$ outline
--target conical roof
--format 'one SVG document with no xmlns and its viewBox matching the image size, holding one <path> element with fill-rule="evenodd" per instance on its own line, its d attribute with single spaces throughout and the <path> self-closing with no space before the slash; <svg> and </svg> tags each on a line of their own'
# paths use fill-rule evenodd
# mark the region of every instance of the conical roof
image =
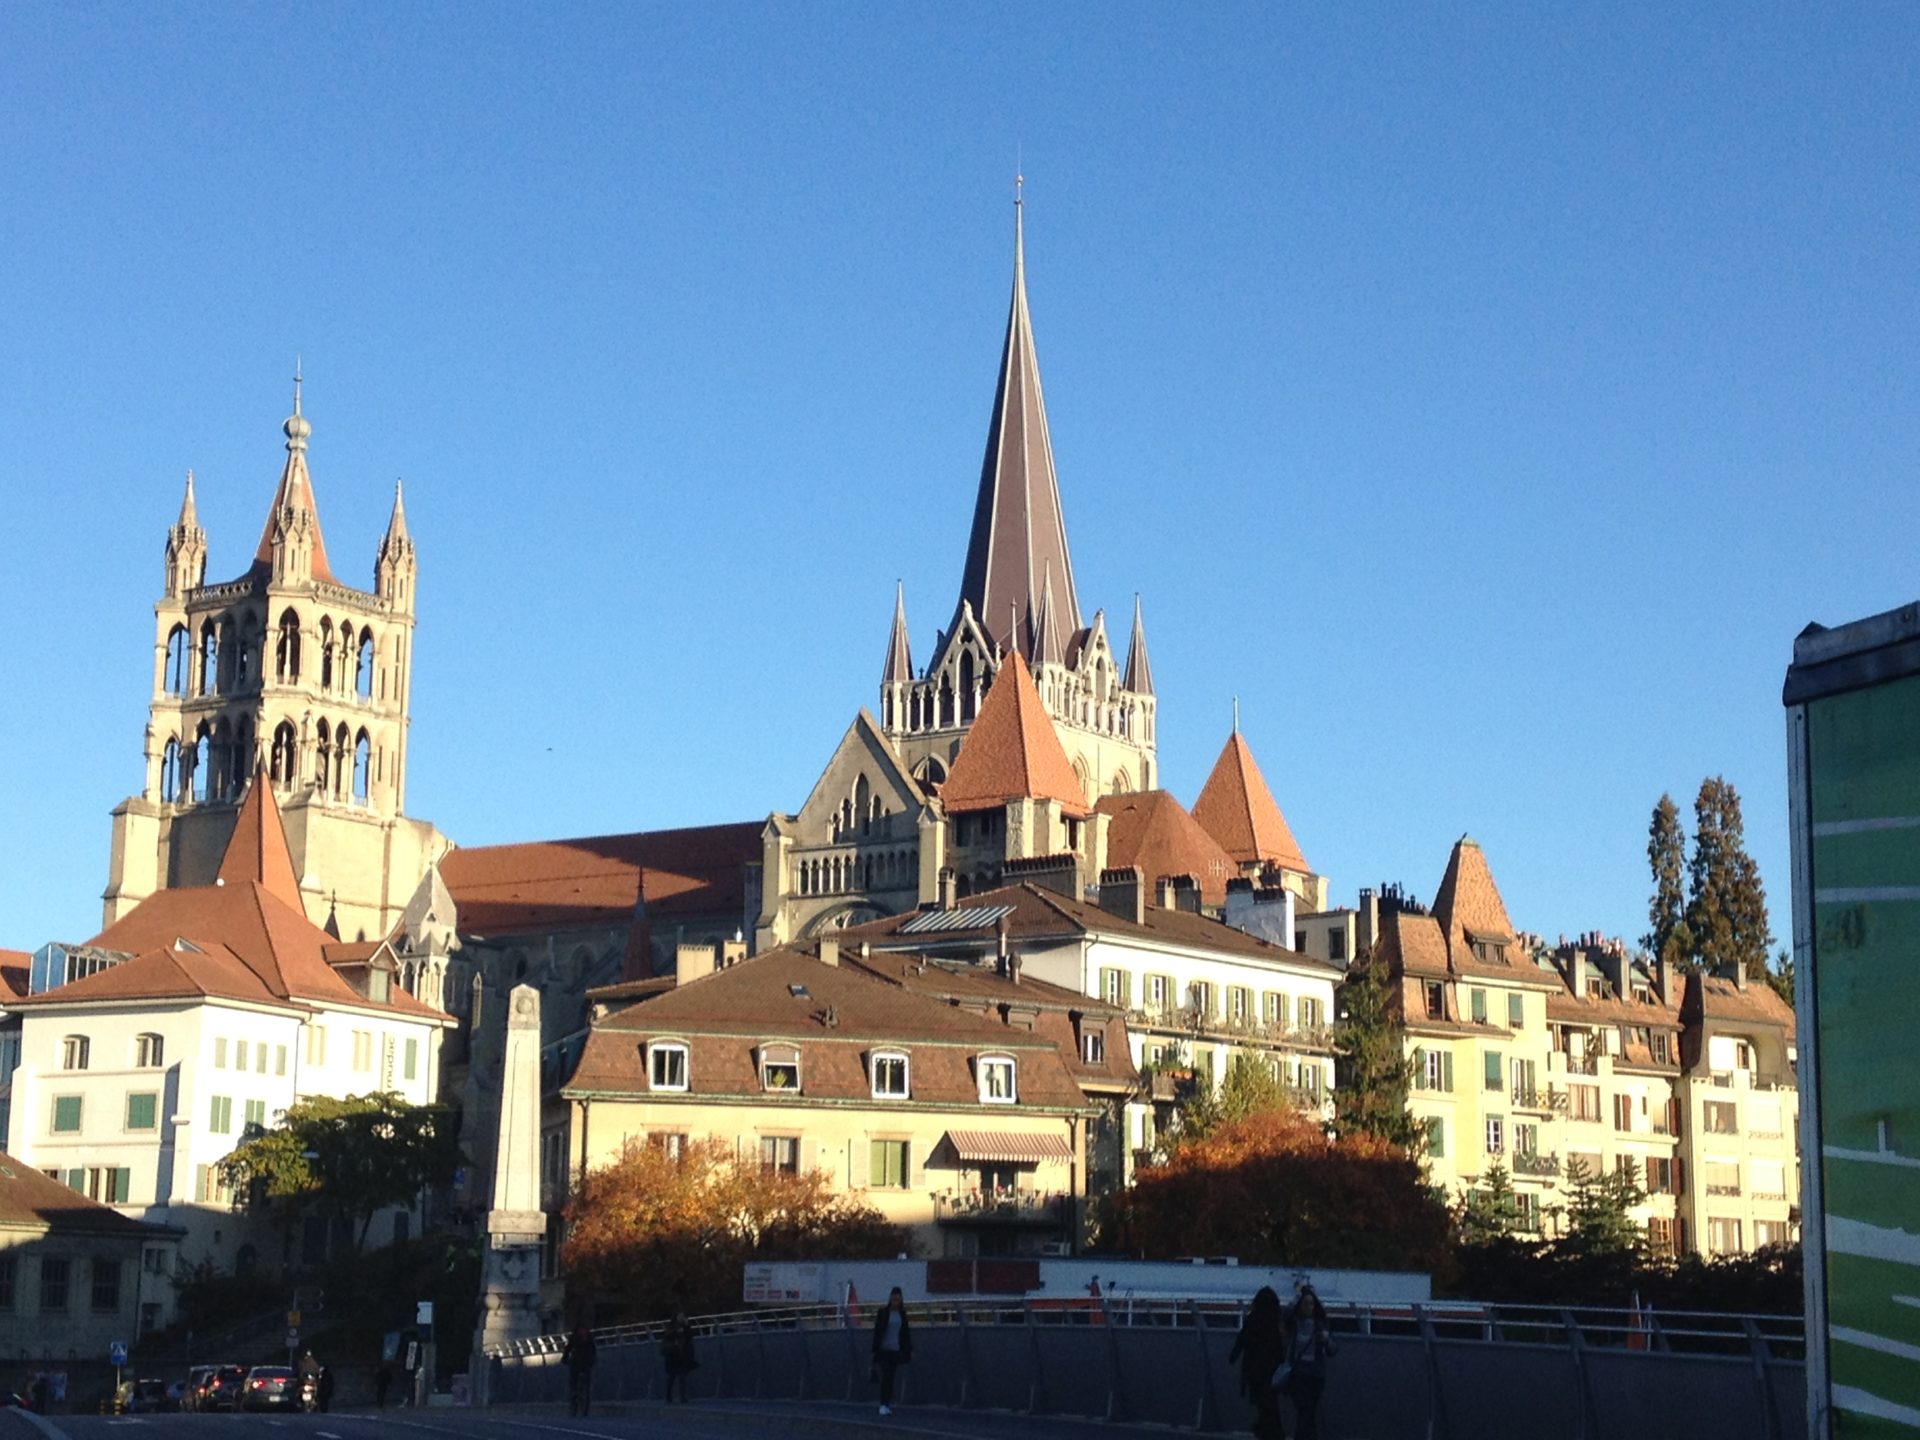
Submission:
<svg viewBox="0 0 1920 1440">
<path fill-rule="evenodd" d="M 1084 791 L 1065 753 L 1024 659 L 1016 651 L 1002 664 L 939 794 L 949 813 L 996 808 L 1022 797 L 1056 800 L 1077 816 L 1090 813 Z"/>
<path fill-rule="evenodd" d="M 1192 815 L 1232 858 L 1243 865 L 1269 864 L 1300 873 L 1312 873 L 1238 728 L 1232 733 L 1192 809 Z"/>
<path fill-rule="evenodd" d="M 1109 817 L 1106 861 L 1109 868 L 1138 867 L 1150 887 L 1163 876 L 1191 874 L 1199 882 L 1203 903 L 1216 907 L 1224 903 L 1227 880 L 1238 871 L 1234 861 L 1173 795 L 1163 790 L 1105 795 L 1098 800 L 1095 809 Z"/>
<path fill-rule="evenodd" d="M 910 683 L 913 677 L 907 621 L 904 606 L 904 583 L 897 582 L 895 611 L 891 627 L 881 683 L 883 687 L 897 683 Z"/>
<path fill-rule="evenodd" d="M 1131 635 L 1122 683 L 1124 688 L 1136 694 L 1149 695 L 1154 693 L 1152 675 L 1144 633 L 1140 600 L 1136 594 Z"/>
<path fill-rule="evenodd" d="M 256 882 L 281 901 L 304 914 L 303 902 L 280 811 L 265 770 L 258 770 L 243 802 L 218 873 L 218 882 L 229 887 Z"/>
<path fill-rule="evenodd" d="M 287 457 L 256 552 L 256 566 L 270 566 L 272 562 L 274 534 L 286 511 L 304 512 L 310 517 L 313 537 L 312 574 L 314 579 L 338 584 L 328 565 L 323 537 L 307 466 L 306 453 L 311 426 L 301 413 L 299 390 L 296 382 L 294 414 L 284 422 Z"/>
<path fill-rule="evenodd" d="M 1445 931 L 1456 962 L 1470 956 L 1471 936 L 1506 941 L 1514 936 L 1513 925 L 1482 849 L 1471 836 L 1464 835 L 1453 846 L 1444 875 L 1432 907 L 1432 914 Z"/>
<path fill-rule="evenodd" d="M 1006 651 L 1024 650 L 1023 637 L 1031 632 L 1047 568 L 1052 568 L 1060 612 L 1055 621 L 1066 634 L 1080 630 L 1081 620 L 1068 550 L 1026 294 L 1021 206 L 1016 200 L 1015 272 L 1008 324 L 960 595 L 994 643 Z"/>
</svg>

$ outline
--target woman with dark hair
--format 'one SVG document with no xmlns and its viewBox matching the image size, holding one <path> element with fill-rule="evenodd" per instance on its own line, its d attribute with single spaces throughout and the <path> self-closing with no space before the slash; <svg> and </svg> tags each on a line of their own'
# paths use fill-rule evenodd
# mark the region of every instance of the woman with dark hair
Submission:
<svg viewBox="0 0 1920 1440">
<path fill-rule="evenodd" d="M 897 1286 L 892 1289 L 887 1304 L 877 1315 L 872 1344 L 873 1364 L 877 1370 L 881 1388 L 879 1414 L 891 1415 L 897 1367 L 911 1362 L 912 1338 L 902 1290 Z"/>
<path fill-rule="evenodd" d="M 1242 1392 L 1255 1406 L 1252 1432 L 1257 1440 L 1285 1440 L 1273 1384 L 1274 1374 L 1285 1357 L 1282 1308 L 1276 1291 L 1265 1285 L 1257 1291 L 1229 1354 L 1229 1363 L 1240 1363 Z"/>
<path fill-rule="evenodd" d="M 1294 1403 L 1296 1412 L 1296 1440 L 1318 1440 L 1318 1410 L 1325 1384 L 1327 1357 L 1334 1353 L 1325 1309 L 1311 1285 L 1302 1288 L 1288 1320 L 1286 1358 L 1290 1368 L 1286 1391 Z"/>
</svg>

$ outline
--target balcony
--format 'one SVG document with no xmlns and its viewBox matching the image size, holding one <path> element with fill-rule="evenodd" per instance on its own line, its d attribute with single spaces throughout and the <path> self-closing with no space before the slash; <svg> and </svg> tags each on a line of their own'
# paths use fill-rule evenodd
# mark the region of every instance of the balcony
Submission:
<svg viewBox="0 0 1920 1440">
<path fill-rule="evenodd" d="M 1019 1227 L 1058 1228 L 1067 1212 L 1067 1197 L 1063 1193 L 1007 1190 L 977 1191 L 938 1192 L 933 1196 L 935 1221 L 939 1224 L 992 1225 Z"/>
<path fill-rule="evenodd" d="M 1511 1157 L 1510 1169 L 1513 1175 L 1536 1178 L 1551 1178 L 1559 1176 L 1560 1164 L 1557 1154 L 1542 1154 L 1527 1152 L 1515 1152 Z"/>
<path fill-rule="evenodd" d="M 1708 1183 L 1705 1187 L 1705 1191 L 1708 1196 L 1717 1196 L 1736 1197 L 1741 1194 L 1741 1187 L 1737 1182 L 1731 1183 Z"/>
<path fill-rule="evenodd" d="M 1566 1092 L 1550 1088 L 1544 1089 L 1525 1087 L 1514 1087 L 1511 1093 L 1512 1105 L 1518 1109 L 1546 1113 L 1564 1113 L 1567 1105 Z"/>
<path fill-rule="evenodd" d="M 1784 1203 L 1788 1197 L 1784 1192 L 1754 1190 L 1751 1194 L 1751 1198 L 1757 1202 L 1775 1202 Z"/>
</svg>

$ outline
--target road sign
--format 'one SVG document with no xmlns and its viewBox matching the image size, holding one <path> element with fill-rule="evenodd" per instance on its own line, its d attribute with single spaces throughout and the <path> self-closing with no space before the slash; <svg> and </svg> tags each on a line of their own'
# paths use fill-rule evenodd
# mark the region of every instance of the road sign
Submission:
<svg viewBox="0 0 1920 1440">
<path fill-rule="evenodd" d="M 124 1366 L 127 1362 L 127 1346 L 125 1341 L 112 1341 L 110 1345 L 109 1363 L 115 1366 Z"/>
<path fill-rule="evenodd" d="M 298 1346 L 300 1339 L 300 1331 L 298 1327 L 290 1326 L 287 1331 L 286 1346 L 290 1350 Z"/>
<path fill-rule="evenodd" d="M 298 1309 L 292 1309 L 287 1312 L 286 1322 L 289 1327 L 297 1329 L 302 1324 L 302 1312 Z"/>
<path fill-rule="evenodd" d="M 418 1301 L 416 1308 L 416 1325 L 427 1326 L 433 1324 L 434 1302 L 430 1301 Z"/>
</svg>

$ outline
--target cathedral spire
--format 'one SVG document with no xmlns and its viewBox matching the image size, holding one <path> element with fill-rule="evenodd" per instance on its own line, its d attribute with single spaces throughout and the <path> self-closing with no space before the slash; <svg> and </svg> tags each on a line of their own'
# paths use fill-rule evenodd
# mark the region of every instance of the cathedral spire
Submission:
<svg viewBox="0 0 1920 1440">
<path fill-rule="evenodd" d="M 186 473 L 184 496 L 177 526 L 183 532 L 198 528 L 194 473 L 190 468 Z"/>
<path fill-rule="evenodd" d="M 895 610 L 892 622 L 881 683 L 883 687 L 911 683 L 913 676 L 907 622 L 904 604 L 904 583 L 897 581 Z"/>
<path fill-rule="evenodd" d="M 1027 300 L 1024 262 L 1023 201 L 1017 193 L 1013 290 L 1000 370 L 963 578 L 961 600 L 970 604 L 992 640 L 1010 650 L 1022 649 L 1019 630 L 1032 628 L 1047 568 L 1054 570 L 1059 613 L 1054 622 L 1071 634 L 1082 627 L 1066 539 Z"/>
<path fill-rule="evenodd" d="M 388 527 L 382 543 L 383 550 L 400 542 L 410 542 L 404 509 L 403 486 L 400 480 L 396 479 L 394 502 Z"/>
<path fill-rule="evenodd" d="M 314 579 L 338 584 L 328 565 L 324 543 L 307 466 L 306 454 L 312 426 L 302 413 L 301 393 L 302 375 L 297 364 L 293 414 L 284 422 L 287 456 L 255 557 L 256 566 L 273 567 L 276 542 L 301 552 L 307 560 L 306 568 Z"/>
<path fill-rule="evenodd" d="M 1054 594 L 1051 561 L 1045 570 L 1039 608 L 1035 614 L 1032 653 L 1034 664 L 1064 664 L 1065 650 L 1059 632 L 1058 615 Z"/>
<path fill-rule="evenodd" d="M 1152 676 L 1143 626 L 1140 597 L 1136 593 L 1131 635 L 1122 683 L 1124 688 L 1137 694 L 1150 695 L 1154 693 Z"/>
</svg>

